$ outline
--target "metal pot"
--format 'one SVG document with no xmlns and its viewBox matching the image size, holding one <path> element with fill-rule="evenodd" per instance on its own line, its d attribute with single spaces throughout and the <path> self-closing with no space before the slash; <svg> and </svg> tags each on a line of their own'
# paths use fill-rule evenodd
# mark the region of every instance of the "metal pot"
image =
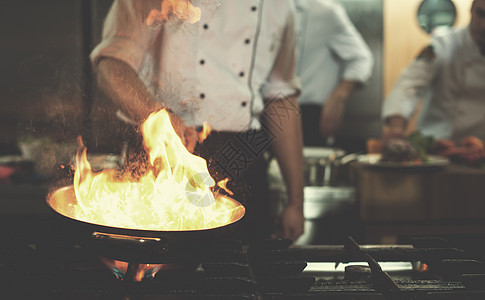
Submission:
<svg viewBox="0 0 485 300">
<path fill-rule="evenodd" d="M 306 186 L 304 189 L 304 213 L 305 221 L 304 234 L 294 243 L 298 245 L 310 245 L 327 243 L 332 241 L 336 238 L 344 237 L 348 236 L 355 221 L 357 207 L 355 193 L 355 188 L 347 186 L 343 187 L 317 186 Z"/>
<path fill-rule="evenodd" d="M 119 260 L 126 261 L 134 261 L 140 263 L 167 263 L 170 258 L 170 252 L 175 252 L 206 243 L 210 243 L 217 239 L 229 236 L 233 231 L 237 223 L 244 215 L 244 209 L 235 217 L 231 223 L 215 228 L 196 230 L 174 231 L 157 231 L 121 228 L 102 225 L 82 221 L 75 218 L 73 208 L 77 203 L 73 186 L 67 186 L 56 190 L 48 195 L 47 204 L 61 221 L 65 230 L 66 235 L 95 250 L 97 254 Z M 239 204 L 235 199 L 229 199 Z"/>
<path fill-rule="evenodd" d="M 354 154 L 347 154 L 341 149 L 321 147 L 306 147 L 303 149 L 304 163 L 305 186 L 341 186 L 347 184 L 347 172 L 346 165 L 351 161 L 358 157 Z"/>
</svg>

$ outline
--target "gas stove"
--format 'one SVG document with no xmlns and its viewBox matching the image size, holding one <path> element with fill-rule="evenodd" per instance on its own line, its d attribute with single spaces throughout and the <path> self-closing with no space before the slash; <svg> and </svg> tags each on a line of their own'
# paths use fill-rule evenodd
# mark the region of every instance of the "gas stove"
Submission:
<svg viewBox="0 0 485 300">
<path fill-rule="evenodd" d="M 25 299 L 29 298 L 54 299 L 485 299 L 485 272 L 483 244 L 485 237 L 419 237 L 409 239 L 407 244 L 391 245 L 360 245 L 351 238 L 343 245 L 294 246 L 287 240 L 261 240 L 248 244 L 233 240 L 222 240 L 192 249 L 181 249 L 167 254 L 167 264 L 154 266 L 133 262 L 118 262 L 109 258 L 101 257 L 93 250 L 59 236 L 59 230 L 50 219 L 14 218 L 2 220 L 3 245 L 0 249 L 0 278 L 3 287 L 1 292 L 13 295 L 8 299 Z"/>
</svg>

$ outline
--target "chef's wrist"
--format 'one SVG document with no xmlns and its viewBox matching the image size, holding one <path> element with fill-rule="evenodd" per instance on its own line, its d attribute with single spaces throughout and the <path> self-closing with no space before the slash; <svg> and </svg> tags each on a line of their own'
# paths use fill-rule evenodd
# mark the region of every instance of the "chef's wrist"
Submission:
<svg viewBox="0 0 485 300">
<path fill-rule="evenodd" d="M 303 213 L 303 204 L 298 204 L 288 203 L 285 208 L 288 209 Z"/>
<path fill-rule="evenodd" d="M 350 95 L 349 93 L 337 90 L 333 92 L 325 102 L 326 103 L 332 102 L 337 103 L 339 103 L 340 102 L 345 104 Z"/>
<path fill-rule="evenodd" d="M 303 211 L 303 196 L 300 196 L 296 197 L 289 197 L 287 202 L 286 207 L 289 208 L 301 211 Z"/>
<path fill-rule="evenodd" d="M 172 111 L 168 109 L 164 103 L 161 103 L 151 98 L 145 100 L 146 106 L 141 109 L 139 121 L 142 123 L 153 113 L 157 112 L 163 109 L 165 109 L 170 113 L 172 113 Z"/>
<path fill-rule="evenodd" d="M 336 98 L 340 101 L 346 102 L 352 93 L 356 90 L 360 83 L 356 81 L 348 80 L 343 80 L 336 89 L 334 94 Z"/>
</svg>

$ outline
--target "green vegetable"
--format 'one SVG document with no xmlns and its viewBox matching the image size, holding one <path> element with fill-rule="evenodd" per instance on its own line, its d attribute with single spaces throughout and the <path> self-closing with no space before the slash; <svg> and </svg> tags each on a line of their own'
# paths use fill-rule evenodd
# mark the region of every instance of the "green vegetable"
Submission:
<svg viewBox="0 0 485 300">
<path fill-rule="evenodd" d="M 428 160 L 428 156 L 427 153 L 428 153 L 431 146 L 435 143 L 435 139 L 431 136 L 427 136 L 423 135 L 420 131 L 416 131 L 412 133 L 411 133 L 406 139 L 416 151 L 418 156 L 423 162 Z"/>
</svg>

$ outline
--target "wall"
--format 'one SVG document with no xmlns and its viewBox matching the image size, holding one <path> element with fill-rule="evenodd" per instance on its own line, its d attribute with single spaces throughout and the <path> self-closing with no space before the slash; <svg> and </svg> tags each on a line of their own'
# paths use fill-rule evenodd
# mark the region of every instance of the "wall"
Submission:
<svg viewBox="0 0 485 300">
<path fill-rule="evenodd" d="M 79 132 L 80 114 L 82 110 L 81 67 L 81 17 L 79 13 L 80 0 L 72 1 L 54 0 L 38 1 L 32 0 L 14 1 L 0 2 L 0 33 L 2 46 L 0 48 L 0 120 L 0 154 L 7 154 L 14 149 L 18 138 L 27 134 L 38 135 L 50 135 L 55 138 L 75 137 Z"/>
</svg>

